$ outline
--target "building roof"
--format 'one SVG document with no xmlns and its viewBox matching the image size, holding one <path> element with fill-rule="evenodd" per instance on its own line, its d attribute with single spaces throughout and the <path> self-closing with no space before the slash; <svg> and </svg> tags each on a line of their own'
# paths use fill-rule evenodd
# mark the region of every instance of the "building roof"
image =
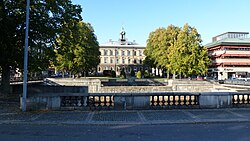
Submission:
<svg viewBox="0 0 250 141">
<path fill-rule="evenodd" d="M 100 48 L 112 47 L 110 48 L 118 48 L 116 47 L 121 48 L 144 48 L 147 46 L 140 45 L 136 44 L 138 45 L 128 45 L 124 44 L 126 45 L 116 44 L 103 44 L 98 46 L 100 46 Z"/>
<path fill-rule="evenodd" d="M 139 44 L 135 42 L 135 40 L 131 42 L 132 41 L 128 41 L 127 37 L 126 39 L 125 36 L 126 33 L 123 27 L 122 28 L 122 29 L 120 33 L 120 37 L 118 41 L 113 41 L 110 39 L 107 43 L 99 45 L 101 49 L 102 48 L 107 47 L 117 48 L 115 47 L 123 48 L 121 47 L 128 48 L 144 48 L 147 46 L 139 45 Z"/>
<path fill-rule="evenodd" d="M 250 46 L 250 38 L 226 38 L 221 40 L 220 40 L 209 43 L 205 45 L 208 49 L 209 48 L 220 45 L 239 45 L 246 46 Z"/>
</svg>

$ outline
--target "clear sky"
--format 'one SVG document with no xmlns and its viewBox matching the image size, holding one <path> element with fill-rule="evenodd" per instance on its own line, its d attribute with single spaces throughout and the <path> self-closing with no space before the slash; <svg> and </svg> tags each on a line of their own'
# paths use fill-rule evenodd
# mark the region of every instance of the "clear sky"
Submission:
<svg viewBox="0 0 250 141">
<path fill-rule="evenodd" d="M 213 36 L 215 36 L 225 32 L 234 31 L 250 32 L 250 0 L 72 0 L 74 4 L 78 4 L 82 6 L 83 10 L 82 15 L 84 21 L 92 24 L 100 44 L 106 43 L 109 39 L 118 40 L 122 25 L 126 32 L 126 37 L 131 41 L 136 40 L 136 42 L 142 45 L 146 45 L 146 41 L 148 38 L 149 33 L 160 27 L 166 27 L 171 24 L 181 27 L 186 23 L 193 27 L 195 27 L 201 35 L 204 45 L 211 42 Z"/>
</svg>

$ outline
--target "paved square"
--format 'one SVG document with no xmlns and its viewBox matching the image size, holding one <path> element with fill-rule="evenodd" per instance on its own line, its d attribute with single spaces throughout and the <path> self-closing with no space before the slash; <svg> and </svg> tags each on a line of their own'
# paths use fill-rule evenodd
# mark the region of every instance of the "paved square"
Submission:
<svg viewBox="0 0 250 141">
<path fill-rule="evenodd" d="M 145 111 L 141 112 L 144 116 L 146 120 L 166 120 L 170 121 L 183 120 L 189 120 L 193 118 L 189 116 L 188 115 L 181 111 L 175 111 L 177 110 L 171 111 L 166 111 L 160 110 L 162 111 L 153 111 L 155 112 L 149 111 Z"/>
<path fill-rule="evenodd" d="M 193 114 L 193 116 L 194 114 L 196 118 L 203 119 L 236 119 L 240 118 L 240 117 L 224 110 L 193 110 L 195 111 L 190 110 L 189 112 Z"/>
<path fill-rule="evenodd" d="M 250 119 L 250 110 L 248 109 L 232 109 L 228 110 L 239 115 L 242 117 L 244 117 Z"/>
<path fill-rule="evenodd" d="M 34 120 L 37 121 L 35 120 L 41 121 L 82 121 L 86 120 L 87 116 L 88 116 L 88 112 L 76 112 L 72 111 L 74 112 L 57 112 L 43 113 Z"/>
<path fill-rule="evenodd" d="M 138 112 L 132 112 L 134 111 L 128 112 L 129 111 L 124 112 L 120 111 L 116 111 L 112 112 L 95 112 L 94 117 L 93 115 L 92 121 L 134 121 L 132 122 L 136 121 L 140 121 L 140 119 L 137 113 Z"/>
<path fill-rule="evenodd" d="M 16 113 L 0 113 L 0 120 L 15 120 L 19 121 L 20 120 L 24 121 L 28 121 L 32 119 L 35 115 L 31 113 L 23 113 L 20 112 Z"/>
</svg>

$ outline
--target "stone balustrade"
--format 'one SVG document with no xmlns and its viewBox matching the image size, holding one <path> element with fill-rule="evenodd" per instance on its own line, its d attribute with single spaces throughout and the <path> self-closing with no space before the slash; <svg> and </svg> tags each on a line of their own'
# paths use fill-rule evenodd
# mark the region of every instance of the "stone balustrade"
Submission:
<svg viewBox="0 0 250 141">
<path fill-rule="evenodd" d="M 118 110 L 157 109 L 168 109 L 191 108 L 219 108 L 242 107 L 249 107 L 250 103 L 250 92 L 146 92 L 137 93 L 132 92 L 128 93 L 87 93 L 87 87 L 74 87 L 60 86 L 56 89 L 57 85 L 52 87 L 42 87 L 29 90 L 32 94 L 28 93 L 27 103 L 28 109 L 50 109 L 54 110 L 67 109 L 95 110 Z"/>
</svg>

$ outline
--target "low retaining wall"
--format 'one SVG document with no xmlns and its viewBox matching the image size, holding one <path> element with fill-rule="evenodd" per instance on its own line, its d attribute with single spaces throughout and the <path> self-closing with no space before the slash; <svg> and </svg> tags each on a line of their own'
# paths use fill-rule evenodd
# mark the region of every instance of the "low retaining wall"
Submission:
<svg viewBox="0 0 250 141">
<path fill-rule="evenodd" d="M 101 81 L 98 79 L 81 79 L 65 78 L 46 78 L 44 81 L 45 84 L 49 85 L 60 86 L 58 85 L 65 86 L 88 86 L 88 92 L 90 92 L 91 93 L 100 91 L 101 85 Z"/>
<path fill-rule="evenodd" d="M 139 93 L 156 92 L 170 92 L 172 91 L 172 87 L 170 86 L 103 86 L 105 87 L 101 87 L 100 91 L 97 93 L 131 93 L 129 92 L 135 93 Z"/>
</svg>

